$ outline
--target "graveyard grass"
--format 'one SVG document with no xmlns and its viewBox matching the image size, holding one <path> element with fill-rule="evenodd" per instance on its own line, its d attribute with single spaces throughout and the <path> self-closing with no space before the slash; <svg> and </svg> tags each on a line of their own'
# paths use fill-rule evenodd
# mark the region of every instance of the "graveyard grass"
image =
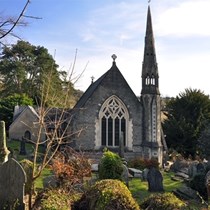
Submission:
<svg viewBox="0 0 210 210">
<path fill-rule="evenodd" d="M 129 182 L 129 189 L 131 192 L 133 196 L 139 204 L 152 193 L 148 192 L 148 185 L 146 181 L 141 181 L 140 178 L 132 178 Z M 170 192 L 182 186 L 183 185 L 182 181 L 173 181 L 172 182 L 171 177 L 175 174 L 171 172 L 162 172 L 163 176 L 163 183 L 165 192 Z M 25 156 L 19 155 L 20 142 L 18 141 L 7 141 L 7 147 L 13 150 L 14 153 L 18 161 L 22 160 L 23 159 L 27 157 Z M 49 168 L 45 168 L 42 172 L 40 177 L 36 180 L 35 185 L 35 189 L 39 190 L 43 188 L 43 179 L 48 176 L 52 174 L 52 172 Z M 26 149 L 29 154 L 33 154 L 33 151 L 34 147 L 32 144 L 26 143 Z M 191 203 L 189 204 L 195 207 L 192 209 L 202 209 L 202 208 L 197 206 L 199 205 Z"/>
<path fill-rule="evenodd" d="M 147 181 L 141 181 L 140 178 L 133 178 L 129 183 L 129 188 L 133 196 L 137 201 L 139 203 L 140 203 L 147 197 L 152 193 L 148 192 L 148 186 Z M 175 174 L 171 172 L 163 172 L 163 183 L 165 192 L 172 192 L 172 190 L 174 190 L 182 186 L 183 184 L 183 182 L 181 181 L 173 181 L 172 182 L 171 177 Z"/>
</svg>

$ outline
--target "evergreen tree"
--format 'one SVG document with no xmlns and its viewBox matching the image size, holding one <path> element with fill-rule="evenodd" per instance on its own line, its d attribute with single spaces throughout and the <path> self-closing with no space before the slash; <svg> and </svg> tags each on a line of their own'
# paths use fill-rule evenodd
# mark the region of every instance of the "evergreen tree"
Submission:
<svg viewBox="0 0 210 210">
<path fill-rule="evenodd" d="M 179 94 L 176 98 L 172 99 L 168 102 L 166 106 L 167 110 L 167 118 L 164 122 L 163 126 L 166 136 L 166 140 L 169 147 L 175 149 L 179 152 L 186 156 L 190 155 L 194 156 L 199 151 L 198 140 L 207 123 L 210 119 L 210 101 L 209 96 L 204 94 L 202 91 L 194 89 L 194 90 L 190 89 L 186 89 L 185 92 Z"/>
<path fill-rule="evenodd" d="M 63 101 L 67 94 L 72 96 L 69 100 L 69 104 L 73 103 L 74 99 L 74 93 L 75 91 L 71 82 L 66 80 L 67 74 L 65 71 L 58 71 L 58 66 L 52 56 L 48 52 L 46 48 L 38 46 L 34 46 L 27 42 L 23 41 L 18 41 L 17 44 L 13 45 L 10 47 L 4 47 L 2 55 L 0 58 L 0 93 L 1 97 L 5 97 L 12 94 L 26 94 L 29 98 L 33 98 L 34 102 L 39 105 L 40 101 L 45 101 L 46 95 L 48 93 L 47 102 L 45 105 L 58 107 L 61 106 Z"/>
</svg>

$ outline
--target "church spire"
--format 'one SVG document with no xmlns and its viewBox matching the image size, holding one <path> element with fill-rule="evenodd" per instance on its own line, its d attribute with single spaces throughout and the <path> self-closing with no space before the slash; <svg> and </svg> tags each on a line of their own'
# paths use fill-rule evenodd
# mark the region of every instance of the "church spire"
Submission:
<svg viewBox="0 0 210 210">
<path fill-rule="evenodd" d="M 147 18 L 146 33 L 145 40 L 144 55 L 142 71 L 142 94 L 159 94 L 159 86 L 158 82 L 159 78 L 158 73 L 158 68 L 156 60 L 155 46 L 153 33 L 152 22 L 150 7 L 149 5 L 148 8 Z"/>
</svg>

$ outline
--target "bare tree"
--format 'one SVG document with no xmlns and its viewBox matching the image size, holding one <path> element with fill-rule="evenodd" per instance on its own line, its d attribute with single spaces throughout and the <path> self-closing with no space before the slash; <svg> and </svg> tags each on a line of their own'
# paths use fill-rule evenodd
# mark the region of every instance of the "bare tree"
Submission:
<svg viewBox="0 0 210 210">
<path fill-rule="evenodd" d="M 33 164 L 32 169 L 31 180 L 32 186 L 29 195 L 29 206 L 31 210 L 32 204 L 32 197 L 34 190 L 34 183 L 36 179 L 40 176 L 42 172 L 52 161 L 56 156 L 58 151 L 72 143 L 72 137 L 75 135 L 79 135 L 85 128 L 73 132 L 71 128 L 73 116 L 73 111 L 69 108 L 72 104 L 72 101 L 74 97 L 72 85 L 76 81 L 81 77 L 81 73 L 79 76 L 73 78 L 76 59 L 76 55 L 75 53 L 74 63 L 71 67 L 68 80 L 70 86 L 65 85 L 64 89 L 65 93 L 65 97 L 63 98 L 60 97 L 60 93 L 54 92 L 52 93 L 51 89 L 52 85 L 52 76 L 50 72 L 47 76 L 46 74 L 45 82 L 42 87 L 42 96 L 40 102 L 38 106 L 38 115 L 39 117 L 37 122 L 33 122 L 33 127 L 29 129 L 34 131 L 36 136 L 35 141 L 28 139 L 34 146 L 33 157 Z M 48 107 L 48 101 L 55 101 L 55 104 L 62 100 L 62 107 L 56 108 L 52 106 Z M 82 72 L 83 73 L 85 71 L 87 64 Z M 42 152 L 39 151 L 42 149 Z"/>
<path fill-rule="evenodd" d="M 5 45 L 3 41 L 2 41 L 5 37 L 10 36 L 14 37 L 18 39 L 21 39 L 18 35 L 13 32 L 14 29 L 19 26 L 26 26 L 27 24 L 28 23 L 24 20 L 27 18 L 39 19 L 41 18 L 33 16 L 25 15 L 26 10 L 28 7 L 31 1 L 32 0 L 27 0 L 25 4 L 20 12 L 20 14 L 16 17 L 13 16 L 5 17 L 4 16 L 0 17 L 0 44 Z"/>
</svg>

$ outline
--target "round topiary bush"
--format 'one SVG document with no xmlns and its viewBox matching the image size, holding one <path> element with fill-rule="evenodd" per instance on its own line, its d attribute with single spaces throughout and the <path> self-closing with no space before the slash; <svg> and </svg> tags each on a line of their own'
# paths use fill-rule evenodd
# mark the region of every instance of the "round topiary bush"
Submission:
<svg viewBox="0 0 210 210">
<path fill-rule="evenodd" d="M 142 209 L 153 210 L 153 209 L 158 210 L 164 210 L 162 209 L 172 210 L 176 209 L 177 210 L 181 209 L 187 205 L 173 194 L 171 193 L 164 193 L 162 194 L 154 194 L 150 196 L 143 201 L 140 206 Z"/>
<path fill-rule="evenodd" d="M 137 203 L 133 198 L 130 191 L 128 189 L 124 183 L 118 180 L 106 179 L 99 181 L 89 189 L 75 205 L 73 209 L 80 210 L 138 210 L 140 209 Z"/>
<path fill-rule="evenodd" d="M 117 179 L 121 180 L 122 179 L 123 167 L 123 163 L 119 155 L 107 150 L 107 151 L 104 152 L 99 164 L 99 179 Z"/>
<path fill-rule="evenodd" d="M 44 191 L 37 196 L 33 209 L 38 210 L 69 210 L 71 205 L 71 202 L 70 195 L 65 192 L 58 189 L 54 189 L 52 190 L 48 190 Z"/>
</svg>

